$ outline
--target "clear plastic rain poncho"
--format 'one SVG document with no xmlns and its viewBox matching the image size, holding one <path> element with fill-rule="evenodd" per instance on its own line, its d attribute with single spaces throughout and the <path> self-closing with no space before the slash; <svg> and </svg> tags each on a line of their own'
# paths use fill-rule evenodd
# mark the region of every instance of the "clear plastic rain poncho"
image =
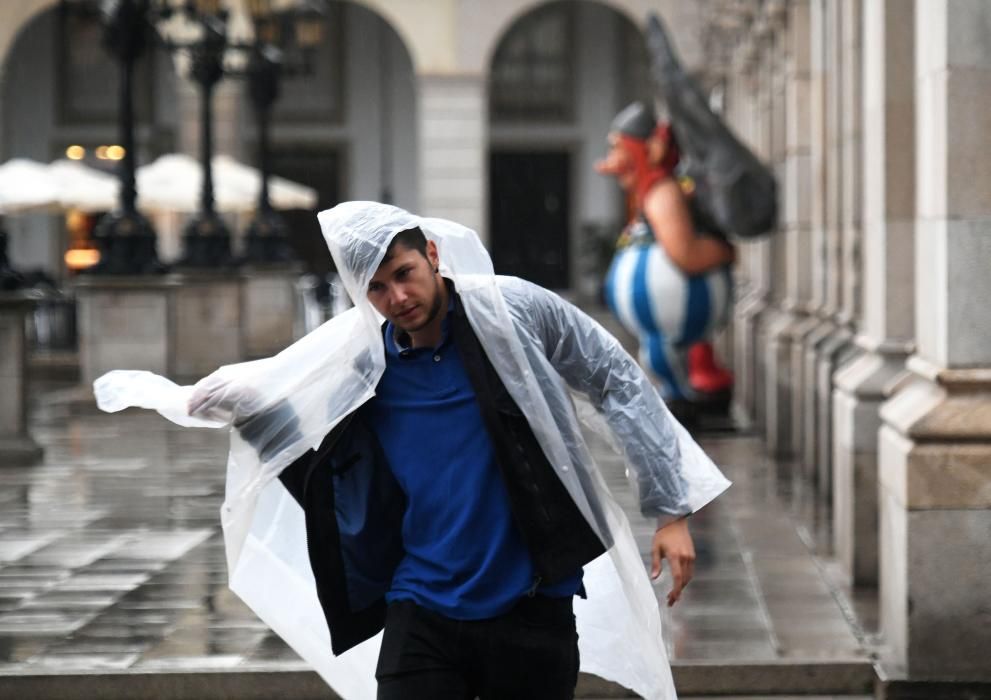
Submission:
<svg viewBox="0 0 991 700">
<path fill-rule="evenodd" d="M 374 670 L 381 634 L 334 658 L 306 552 L 303 511 L 276 477 L 286 466 L 319 443 L 338 422 L 372 397 L 385 365 L 381 318 L 366 299 L 365 291 L 394 234 L 417 226 L 438 245 L 442 275 L 454 282 L 473 330 L 502 381 L 525 414 L 550 463 L 592 527 L 611 548 L 584 568 L 587 599 L 575 599 L 582 670 L 619 683 L 647 698 L 676 697 L 662 637 L 659 608 L 626 517 L 609 492 L 585 444 L 570 391 L 585 394 L 623 451 L 647 512 L 673 518 L 701 508 L 730 484 L 668 411 L 635 361 L 594 321 L 552 293 L 522 280 L 494 275 L 489 256 L 474 232 L 451 221 L 417 217 L 390 205 L 352 201 L 318 214 L 322 230 L 354 308 L 333 318 L 274 357 L 220 368 L 193 387 L 181 387 L 147 372 L 113 371 L 96 381 L 95 391 L 99 407 L 113 412 L 131 406 L 150 407 L 181 426 L 232 427 L 225 500 L 221 512 L 231 588 L 344 698 L 374 698 Z M 213 396 L 208 408 L 189 417 L 186 404 L 194 394 Z M 252 430 L 252 416 L 266 413 L 288 417 Z M 292 411 L 270 410 L 288 404 Z"/>
</svg>

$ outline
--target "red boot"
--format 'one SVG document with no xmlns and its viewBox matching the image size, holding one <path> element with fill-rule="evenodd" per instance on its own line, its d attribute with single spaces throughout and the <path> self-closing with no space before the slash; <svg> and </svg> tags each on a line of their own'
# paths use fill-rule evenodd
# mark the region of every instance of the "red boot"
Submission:
<svg viewBox="0 0 991 700">
<path fill-rule="evenodd" d="M 702 341 L 691 346 L 688 351 L 687 358 L 690 386 L 703 396 L 702 400 L 731 393 L 734 379 L 732 373 L 717 364 L 713 348 L 710 342 Z"/>
</svg>

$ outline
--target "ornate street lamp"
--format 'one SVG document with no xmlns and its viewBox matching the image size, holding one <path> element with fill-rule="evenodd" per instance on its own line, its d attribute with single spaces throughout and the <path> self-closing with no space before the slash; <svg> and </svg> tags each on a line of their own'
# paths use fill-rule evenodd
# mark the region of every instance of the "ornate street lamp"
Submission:
<svg viewBox="0 0 991 700">
<path fill-rule="evenodd" d="M 263 0 L 247 0 L 255 27 L 255 40 L 249 44 L 230 42 L 227 32 L 229 12 L 218 0 L 188 0 L 177 9 L 167 5 L 158 13 L 166 21 L 178 12 L 197 29 L 196 36 L 180 40 L 166 37 L 165 41 L 171 50 L 188 52 L 191 64 L 190 74 L 201 89 L 201 153 L 203 180 L 200 211 L 188 225 L 184 233 L 184 252 L 180 265 L 190 267 L 214 267 L 232 263 L 229 230 L 214 209 L 212 169 L 212 98 L 214 86 L 226 75 L 248 78 L 250 98 L 258 121 L 259 139 L 259 164 L 262 176 L 257 215 L 247 233 L 247 259 L 256 262 L 283 261 L 291 257 L 286 240 L 284 223 L 271 207 L 268 194 L 269 160 L 269 131 L 272 107 L 278 96 L 280 76 L 285 72 L 309 71 L 308 59 L 300 67 L 283 65 L 283 49 L 294 43 L 306 60 L 311 49 L 321 40 L 322 14 L 310 1 L 276 12 L 274 3 Z M 229 50 L 248 52 L 250 60 L 243 71 L 225 68 L 225 56 Z"/>
<path fill-rule="evenodd" d="M 104 26 L 103 45 L 119 63 L 121 76 L 118 120 L 121 144 L 125 152 L 117 170 L 121 181 L 119 207 L 100 220 L 94 231 L 94 238 L 100 253 L 100 261 L 85 271 L 90 273 L 117 274 L 136 274 L 165 271 L 158 259 L 156 248 L 156 234 L 148 220 L 136 210 L 133 81 L 134 66 L 150 45 L 154 34 L 149 15 L 151 9 L 149 0 L 107 0 L 102 4 L 101 15 Z"/>
<path fill-rule="evenodd" d="M 250 55 L 245 71 L 249 94 L 256 120 L 258 133 L 258 167 L 261 173 L 261 184 L 256 215 L 246 232 L 244 262 L 255 263 L 285 262 L 292 259 L 293 253 L 288 243 L 286 227 L 283 219 L 271 206 L 268 185 L 271 170 L 270 153 L 270 129 L 272 109 L 278 98 L 281 78 L 286 75 L 312 73 L 311 58 L 313 49 L 322 40 L 324 16 L 313 4 L 307 3 L 279 12 L 274 10 L 272 0 L 248 0 L 248 7 L 255 27 L 255 39 L 249 50 Z M 293 45 L 298 51 L 301 61 L 291 64 L 285 62 L 285 51 Z"/>
<path fill-rule="evenodd" d="M 163 39 L 170 50 L 186 52 L 190 59 L 190 75 L 200 88 L 201 100 L 201 128 L 200 151 L 203 174 L 200 209 L 187 225 L 183 235 L 183 252 L 178 265 L 183 267 L 210 268 L 225 266 L 233 262 L 230 244 L 230 232 L 215 208 L 212 165 L 213 137 L 212 103 L 214 89 L 224 75 L 224 59 L 229 45 L 227 33 L 228 10 L 221 7 L 218 0 L 197 0 L 183 3 L 178 10 L 166 4 L 159 11 L 159 16 L 166 21 L 178 12 L 194 27 L 194 34 L 180 40 L 167 36 Z"/>
</svg>

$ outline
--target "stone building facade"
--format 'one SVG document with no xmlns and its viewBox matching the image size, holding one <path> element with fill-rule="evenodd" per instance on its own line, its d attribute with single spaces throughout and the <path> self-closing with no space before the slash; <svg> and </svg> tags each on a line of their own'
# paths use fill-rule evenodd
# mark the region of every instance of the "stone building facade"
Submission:
<svg viewBox="0 0 991 700">
<path fill-rule="evenodd" d="M 501 199 L 522 165 L 535 176 L 549 172 L 559 189 L 547 225 L 561 229 L 545 250 L 564 250 L 564 259 L 550 261 L 547 267 L 566 270 L 562 279 L 547 278 L 550 287 L 578 287 L 582 231 L 622 224 L 623 204 L 614 182 L 594 173 L 593 164 L 605 151 L 605 132 L 611 117 L 631 99 L 649 97 L 639 29 L 649 11 L 659 11 L 677 31 L 678 46 L 688 67 L 702 74 L 706 68 L 699 38 L 701 5 L 673 0 L 606 0 L 599 2 L 376 0 L 357 2 L 327 1 L 328 51 L 318 53 L 315 74 L 283 81 L 283 97 L 276 109 L 272 135 L 276 170 L 321 189 L 320 208 L 347 199 L 386 199 L 413 210 L 460 221 L 476 229 L 498 257 L 515 241 L 490 235 L 490 229 L 510 229 L 512 222 L 495 221 L 491 201 Z M 67 70 L 60 62 L 59 8 L 86 0 L 27 0 L 0 7 L 0 141 L 4 155 L 49 160 L 62 154 L 68 143 L 108 143 L 116 137 L 114 118 L 69 120 L 60 117 Z M 138 128 L 139 165 L 170 149 L 197 154 L 199 99 L 195 86 L 175 73 L 164 48 L 155 51 L 149 117 Z M 253 161 L 255 131 L 241 81 L 224 80 L 215 98 L 215 150 Z M 49 239 L 50 222 L 13 222 L 11 249 L 23 264 L 50 266 L 63 241 Z M 178 239 L 160 231 L 160 251 L 167 260 L 178 254 Z M 106 106 L 115 105 L 116 95 L 109 84 L 97 83 Z M 544 196 L 528 204 L 543 213 Z M 247 6 L 240 0 L 231 0 L 231 8 Z M 517 195 L 535 192 L 527 185 Z"/>
<path fill-rule="evenodd" d="M 832 521 L 832 536 L 825 548 L 836 556 L 853 586 L 878 590 L 883 668 L 892 675 L 923 681 L 991 681 L 986 649 L 991 642 L 991 590 L 986 583 L 991 567 L 991 197 L 991 132 L 985 104 L 991 95 L 991 4 L 974 0 L 746 0 L 721 2 L 707 21 L 722 34 L 729 57 L 723 68 L 731 124 L 778 173 L 783 205 L 777 234 L 761 244 L 743 246 L 732 344 L 740 409 L 762 434 L 770 454 L 789 460 Z"/>
</svg>

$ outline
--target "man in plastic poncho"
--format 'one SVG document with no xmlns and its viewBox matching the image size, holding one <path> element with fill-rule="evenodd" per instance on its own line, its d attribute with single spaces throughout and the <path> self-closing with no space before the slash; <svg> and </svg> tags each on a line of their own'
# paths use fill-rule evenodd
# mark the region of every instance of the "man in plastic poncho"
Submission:
<svg viewBox="0 0 991 700">
<path fill-rule="evenodd" d="M 375 672 L 378 698 L 569 698 L 581 668 L 627 685 L 647 697 L 674 697 L 656 602 L 623 512 L 613 501 L 584 443 L 568 388 L 586 395 L 622 448 L 639 490 L 641 509 L 659 520 L 652 544 L 652 577 L 657 577 L 666 558 L 675 580 L 667 602 L 673 605 L 692 575 L 693 547 L 685 519 L 729 484 L 669 414 L 639 367 L 599 325 L 559 297 L 522 279 L 494 277 L 488 256 L 473 232 L 449 221 L 420 218 L 384 204 L 354 202 L 320 213 L 320 222 L 340 275 L 356 306 L 273 358 L 220 369 L 191 390 L 133 373 L 112 373 L 97 381 L 98 401 L 110 411 L 129 405 L 149 406 L 186 425 L 233 425 L 224 520 L 232 587 L 343 695 L 371 697 L 369 662 L 381 637 Z M 317 601 L 325 629 L 313 621 Z"/>
</svg>

